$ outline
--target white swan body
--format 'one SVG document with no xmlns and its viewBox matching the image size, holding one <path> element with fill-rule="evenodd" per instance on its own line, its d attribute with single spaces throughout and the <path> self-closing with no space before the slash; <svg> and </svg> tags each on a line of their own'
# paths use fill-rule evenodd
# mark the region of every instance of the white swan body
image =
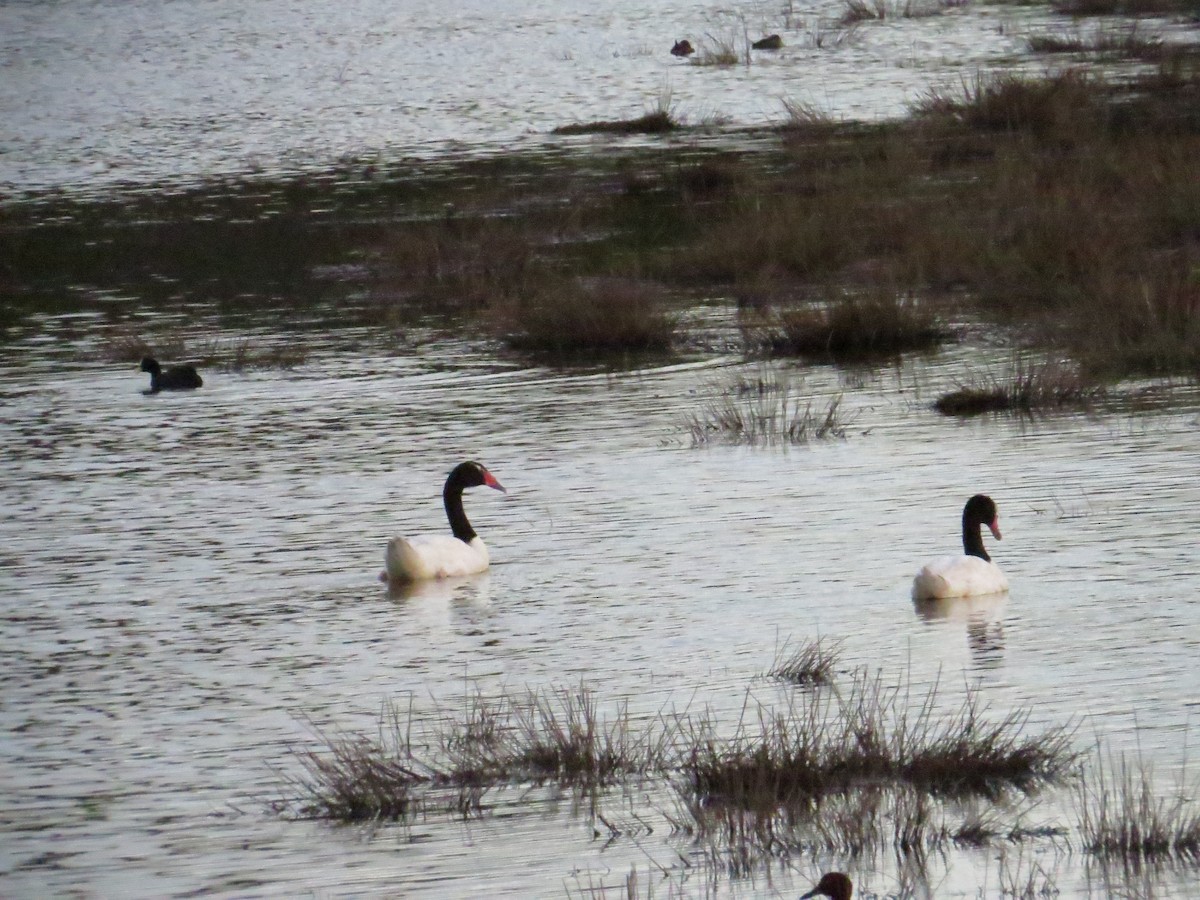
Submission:
<svg viewBox="0 0 1200 900">
<path fill-rule="evenodd" d="M 990 559 L 984 547 L 980 527 L 986 524 L 997 540 L 1001 539 L 996 506 L 990 497 L 980 494 L 970 498 L 964 507 L 962 518 L 962 538 L 964 555 L 944 557 L 933 561 L 922 568 L 913 580 L 912 600 L 931 600 L 999 593 L 1009 589 L 1007 577 Z"/>
<path fill-rule="evenodd" d="M 393 538 L 388 543 L 385 556 L 385 571 L 379 576 L 382 581 L 396 583 L 430 580 L 480 573 L 488 569 L 490 562 L 488 550 L 471 526 L 463 510 L 462 493 L 466 487 L 487 486 L 504 492 L 505 488 L 478 462 L 464 462 L 455 467 L 448 476 L 443 491 L 443 501 L 452 534 Z"/>
<path fill-rule="evenodd" d="M 388 580 L 402 580 L 415 581 L 445 578 L 479 573 L 488 569 L 490 562 L 488 551 L 482 539 L 477 536 L 467 543 L 451 535 L 424 535 L 410 538 L 396 537 L 389 541 L 386 552 L 386 567 Z"/>
<path fill-rule="evenodd" d="M 937 559 L 924 566 L 915 577 L 913 587 L 913 598 L 917 600 L 942 599 L 999 593 L 1009 590 L 1007 578 L 995 563 L 969 555 L 957 555 Z"/>
</svg>

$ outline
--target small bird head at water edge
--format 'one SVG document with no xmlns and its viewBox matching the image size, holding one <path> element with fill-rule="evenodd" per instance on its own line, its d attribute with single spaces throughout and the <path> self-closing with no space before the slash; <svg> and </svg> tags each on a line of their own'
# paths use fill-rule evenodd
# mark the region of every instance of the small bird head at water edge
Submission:
<svg viewBox="0 0 1200 900">
<path fill-rule="evenodd" d="M 806 894 L 801 895 L 800 900 L 821 896 L 831 898 L 831 900 L 851 900 L 853 888 L 850 878 L 842 872 L 831 872 L 824 874 L 816 886 Z"/>
</svg>

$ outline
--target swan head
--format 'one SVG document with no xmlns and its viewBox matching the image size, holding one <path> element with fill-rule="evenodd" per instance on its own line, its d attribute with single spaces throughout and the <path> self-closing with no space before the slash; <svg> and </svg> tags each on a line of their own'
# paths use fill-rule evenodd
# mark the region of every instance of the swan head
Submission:
<svg viewBox="0 0 1200 900">
<path fill-rule="evenodd" d="M 852 882 L 846 874 L 839 872 L 829 872 L 824 874 L 816 886 L 809 892 L 801 896 L 800 900 L 820 896 L 831 898 L 835 900 L 851 900 L 852 894 Z"/>
<path fill-rule="evenodd" d="M 451 472 L 447 480 L 447 489 L 454 488 L 460 490 L 471 487 L 486 486 L 506 493 L 506 488 L 480 463 L 473 461 L 469 461 L 458 464 Z"/>
<path fill-rule="evenodd" d="M 140 370 L 155 375 L 160 374 L 161 370 L 160 364 L 153 358 L 148 356 L 141 359 Z"/>
<path fill-rule="evenodd" d="M 966 503 L 963 513 L 963 522 L 964 528 L 986 525 L 996 540 L 1002 539 L 998 521 L 998 511 L 995 503 L 988 495 L 978 494 L 971 497 Z"/>
</svg>

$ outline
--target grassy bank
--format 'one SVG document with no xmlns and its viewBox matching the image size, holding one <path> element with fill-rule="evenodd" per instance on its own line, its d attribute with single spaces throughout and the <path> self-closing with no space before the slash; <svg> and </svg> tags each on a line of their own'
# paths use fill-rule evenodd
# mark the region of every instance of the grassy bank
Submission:
<svg viewBox="0 0 1200 900">
<path fill-rule="evenodd" d="M 841 356 L 892 354 L 937 344 L 963 306 L 985 319 L 1020 324 L 1091 374 L 1200 373 L 1200 175 L 1193 161 L 1200 143 L 1200 69 L 1195 55 L 1164 53 L 1151 73 L 1118 85 L 1072 69 L 1039 81 L 1010 76 L 966 78 L 958 89 L 928 93 L 905 121 L 867 127 L 830 123 L 808 114 L 783 130 L 746 135 L 752 151 L 679 140 L 653 149 L 624 147 L 443 162 L 352 163 L 320 176 L 215 184 L 90 201 L 54 197 L 5 207 L 1 221 L 8 328 L 19 328 L 32 311 L 93 307 L 119 324 L 124 310 L 212 304 L 228 315 L 259 314 L 313 323 L 312 310 L 334 310 L 319 321 L 388 327 L 439 315 L 459 329 L 502 339 L 517 350 L 576 352 L 667 349 L 687 342 L 668 304 L 685 306 L 699 297 L 736 300 L 756 317 L 760 347 L 772 353 Z"/>
</svg>

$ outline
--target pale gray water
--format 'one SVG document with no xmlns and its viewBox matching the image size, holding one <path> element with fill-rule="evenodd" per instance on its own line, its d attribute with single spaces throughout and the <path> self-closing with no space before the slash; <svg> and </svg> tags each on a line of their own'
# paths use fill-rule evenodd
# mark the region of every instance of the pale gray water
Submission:
<svg viewBox="0 0 1200 900">
<path fill-rule="evenodd" d="M 679 422 L 735 364 L 725 358 L 617 375 L 557 373 L 497 359 L 486 350 L 452 342 L 425 356 L 355 358 L 319 353 L 296 371 L 206 372 L 206 388 L 191 395 L 141 396 L 144 375 L 114 364 L 59 364 L 60 353 L 35 347 L 3 373 L 4 520 L 3 721 L 4 808 L 0 887 L 5 895 L 165 896 L 191 893 L 553 896 L 589 883 L 617 883 L 632 863 L 671 866 L 688 843 L 657 834 L 604 847 L 568 800 L 515 789 L 493 796 L 494 813 L 467 824 L 437 816 L 374 833 L 278 820 L 264 809 L 282 788 L 272 766 L 295 769 L 287 745 L 316 741 L 298 719 L 374 733 L 382 702 L 411 694 L 418 713 L 459 705 L 463 693 L 591 684 L 607 705 L 626 699 L 637 714 L 707 706 L 733 721 L 748 692 L 775 703 L 779 690 L 761 679 L 780 639 L 842 638 L 845 665 L 876 667 L 921 687 L 939 678 L 950 702 L 970 683 L 997 712 L 1029 706 L 1034 725 L 1079 721 L 1081 742 L 1140 752 L 1168 783 L 1179 775 L 1198 697 L 1195 540 L 1197 407 L 1185 398 L 1168 410 L 1022 423 L 1006 419 L 948 422 L 925 404 L 969 367 L 1006 364 L 1008 351 L 960 347 L 931 360 L 857 374 L 845 397 L 855 421 L 846 440 L 784 450 L 687 446 Z M 397 601 L 374 580 L 391 533 L 445 528 L 438 495 L 447 468 L 466 456 L 484 460 L 510 491 L 469 493 L 467 509 L 494 554 L 491 573 L 458 585 L 432 585 Z M 1006 539 L 992 550 L 1014 586 L 1007 601 L 943 620 L 918 616 L 907 596 L 912 573 L 927 558 L 955 550 L 962 499 L 981 489 L 998 498 Z M 955 853 L 934 874 L 933 897 L 991 896 L 1000 874 L 993 851 Z M 1081 858 L 1040 847 L 1008 850 L 1035 855 L 1065 896 L 1105 896 Z M 789 896 L 821 863 L 795 860 L 777 875 L 779 895 L 759 881 L 740 884 L 740 895 Z M 791 376 L 817 399 L 844 390 L 835 371 L 821 367 Z M 895 888 L 892 874 L 855 872 L 878 892 Z M 1154 881 L 1154 896 L 1187 896 L 1170 878 Z M 1045 814 L 1071 825 L 1070 804 L 1060 799 Z M 610 798 L 609 817 L 640 805 Z"/>
<path fill-rule="evenodd" d="M 1022 34 L 1051 20 L 1043 10 L 974 4 L 933 16 L 865 25 L 838 42 L 841 0 L 820 0 L 809 5 L 751 2 L 733 6 L 708 0 L 587 2 L 583 0 L 460 0 L 456 2 L 353 0 L 333 5 L 307 0 L 274 0 L 159 3 L 148 0 L 0 1 L 0 187 L 21 191 L 324 166 L 344 156 L 430 155 L 468 148 L 495 149 L 546 144 L 551 128 L 573 122 L 637 117 L 669 97 L 678 116 L 693 123 L 718 120 L 737 126 L 783 120 L 785 99 L 810 104 L 840 118 L 897 116 L 932 84 L 957 82 L 981 69 L 1014 64 L 1023 56 Z M 673 58 L 668 51 L 676 38 L 744 47 L 744 42 L 775 31 L 786 39 L 779 53 L 754 53 L 752 66 L 701 67 Z"/>
<path fill-rule="evenodd" d="M 687 839 L 669 837 L 652 810 L 670 805 L 663 789 L 604 799 L 609 818 L 650 817 L 657 831 L 605 846 L 568 796 L 514 789 L 491 796 L 489 815 L 465 823 L 438 816 L 374 832 L 284 821 L 265 810 L 294 764 L 287 747 L 319 745 L 300 720 L 373 733 L 383 702 L 411 696 L 419 715 L 457 706 L 463 694 L 591 684 L 607 705 L 626 700 L 637 714 L 709 707 L 732 723 L 748 695 L 776 703 L 781 690 L 761 678 L 781 640 L 843 639 L 845 666 L 877 667 L 920 688 L 939 679 L 951 704 L 972 683 L 997 713 L 1028 706 L 1036 725 L 1079 721 L 1079 741 L 1142 754 L 1167 790 L 1186 766 L 1197 700 L 1196 434 L 1200 403 L 1180 389 L 1167 407 L 1041 420 L 944 421 L 927 404 L 968 370 L 1005 366 L 1009 351 L 968 344 L 930 359 L 843 376 L 823 366 L 792 375 L 818 401 L 843 391 L 854 422 L 845 441 L 792 449 L 688 448 L 680 420 L 700 406 L 708 386 L 751 364 L 719 356 L 621 374 L 549 371 L 454 338 L 422 339 L 386 354 L 357 332 L 334 333 L 296 370 L 210 371 L 196 395 L 145 397 L 134 366 L 94 361 L 111 336 L 102 316 L 56 316 L 9 352 L 0 375 L 0 448 L 8 465 L 0 494 L 1 724 L 0 896 L 557 896 L 605 883 L 613 897 L 629 867 L 697 862 Z M 541 144 L 563 122 L 640 115 L 667 91 L 683 117 L 755 125 L 781 116 L 785 96 L 849 118 L 895 115 L 933 81 L 973 75 L 977 66 L 1024 64 L 1020 34 L 1049 20 L 1043 11 L 976 5 L 931 18 L 867 25 L 836 47 L 812 45 L 841 8 L 679 4 L 425 4 L 10 2 L 0 2 L 0 185 L 17 192 L 323 166 L 341 156 L 425 155 Z M 488 576 L 390 599 L 375 579 L 390 534 L 444 528 L 438 493 L 447 469 L 465 456 L 484 460 L 511 493 L 473 492 L 466 503 L 496 562 Z M 998 896 L 1010 875 L 1040 866 L 1065 897 L 1188 896 L 1189 869 L 1112 884 L 1067 843 L 952 853 L 931 867 L 930 897 Z M 1014 586 L 1007 602 L 926 618 L 907 599 L 910 576 L 925 559 L 956 550 L 960 504 L 980 489 L 999 500 L 1006 539 L 992 550 Z M 865 891 L 895 892 L 895 866 L 802 858 L 724 888 L 739 896 L 794 896 L 824 867 L 847 866 Z M 690 66 L 665 54 L 675 37 L 738 34 L 781 31 L 788 48 L 731 70 Z M 147 320 L 141 326 L 213 336 L 215 323 Z M 1073 824 L 1069 797 L 1056 796 L 1033 817 Z M 700 874 L 683 891 L 707 896 Z"/>
</svg>

